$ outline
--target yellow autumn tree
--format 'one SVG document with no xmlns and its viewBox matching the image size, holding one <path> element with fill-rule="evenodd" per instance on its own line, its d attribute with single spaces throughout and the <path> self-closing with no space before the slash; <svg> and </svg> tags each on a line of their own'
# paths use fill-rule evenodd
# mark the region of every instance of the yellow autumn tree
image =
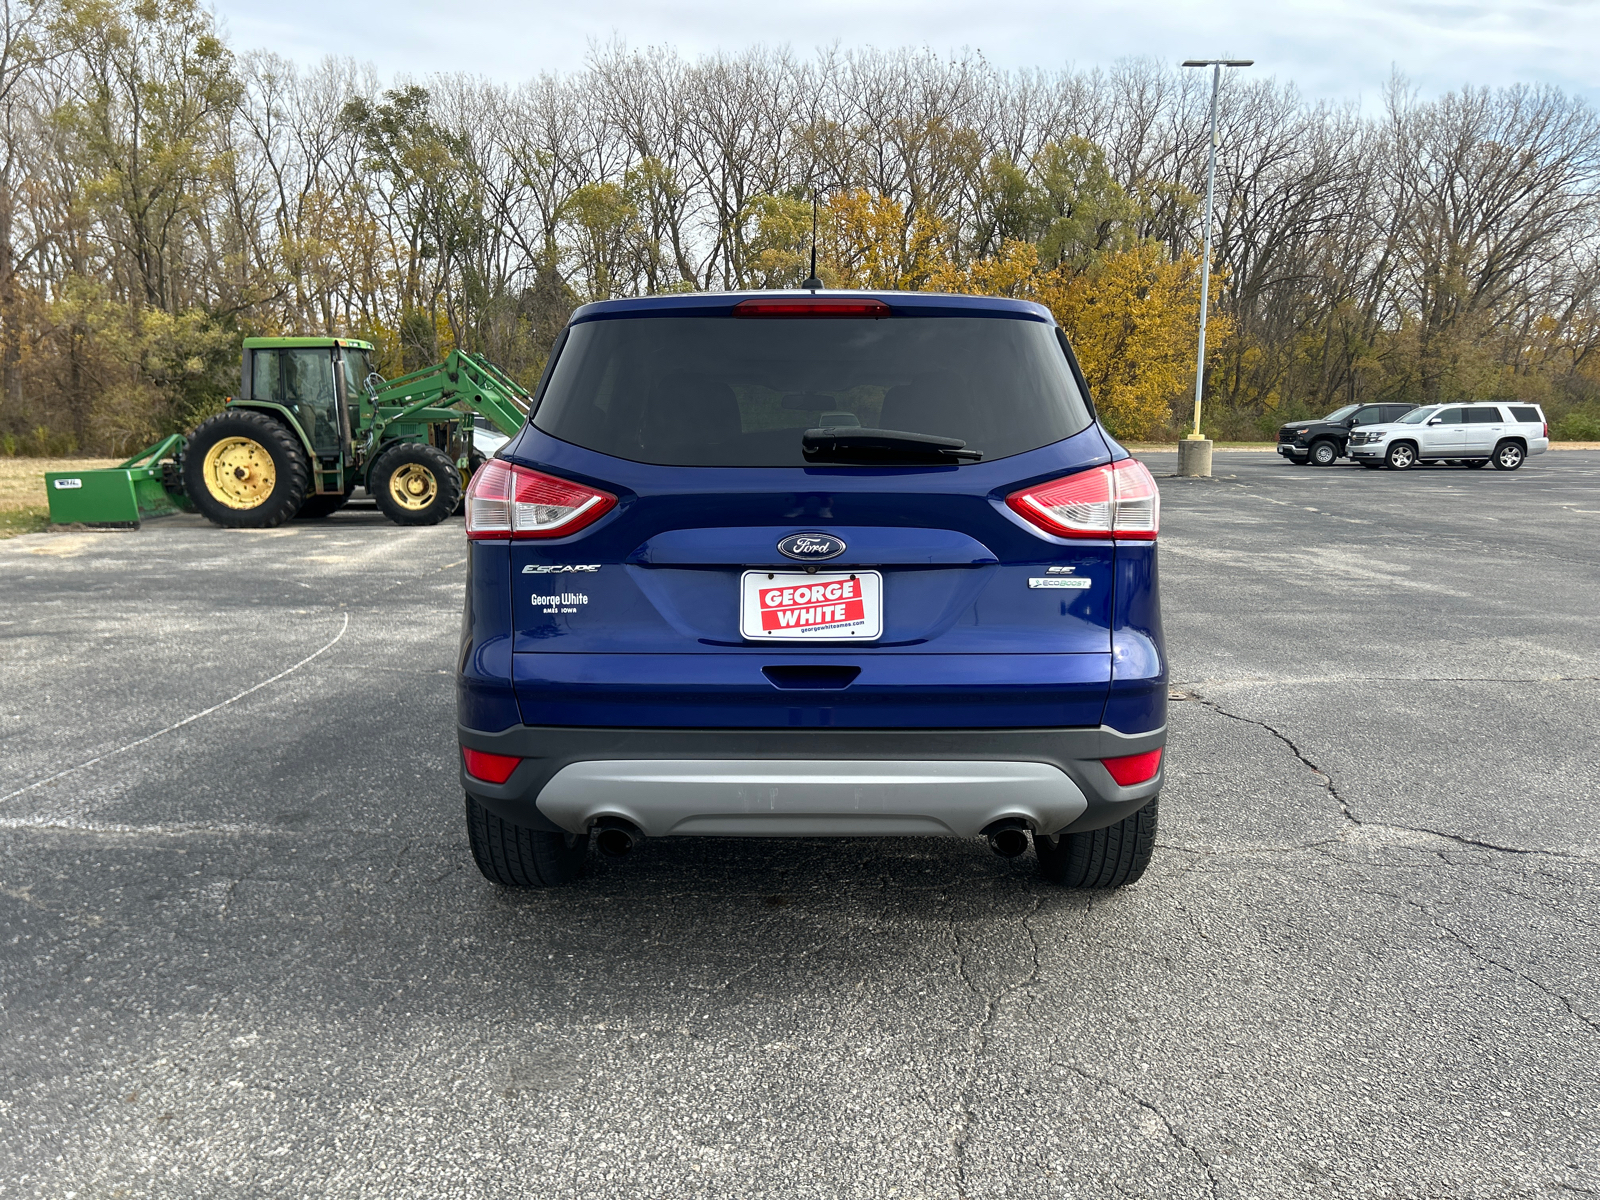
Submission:
<svg viewBox="0 0 1600 1200">
<path fill-rule="evenodd" d="M 940 263 L 930 274 L 928 290 L 943 292 L 1000 296 L 1022 299 L 1035 299 L 1045 273 L 1041 271 L 1038 247 L 1032 243 L 1016 240 L 1008 240 L 1002 244 L 997 255 L 960 265 L 947 261 Z"/>
<path fill-rule="evenodd" d="M 1117 436 L 1135 441 L 1155 437 L 1173 418 L 1174 407 L 1193 386 L 1199 299 L 1199 262 L 1191 255 L 1171 261 L 1160 243 L 1148 242 L 1094 256 L 1080 269 L 1066 263 L 1042 270 L 1036 244 L 1007 240 L 993 257 L 959 265 L 945 261 L 930 273 L 931 290 L 1030 299 L 1048 306 L 1071 340 L 1102 419 Z M 1215 308 L 1220 281 L 1214 276 L 1208 347 L 1213 352 L 1225 344 L 1232 330 L 1230 320 Z"/>
<path fill-rule="evenodd" d="M 944 259 L 950 233 L 941 219 L 920 208 L 908 219 L 904 208 L 897 200 L 859 188 L 835 193 L 828 198 L 822 217 L 819 241 L 819 276 L 831 287 L 886 290 L 924 290 Z"/>
<path fill-rule="evenodd" d="M 1171 260 L 1160 243 L 1146 242 L 1122 252 L 1102 255 L 1075 275 L 1059 270 L 1041 278 L 1034 298 L 1048 306 L 1070 338 L 1103 421 L 1118 437 L 1134 440 L 1151 438 L 1172 420 L 1174 404 L 1193 387 L 1200 290 L 1198 259 L 1190 254 Z M 1208 325 L 1208 351 L 1224 346 L 1232 331 L 1231 321 L 1215 308 L 1221 281 L 1213 274 L 1212 310 Z"/>
</svg>

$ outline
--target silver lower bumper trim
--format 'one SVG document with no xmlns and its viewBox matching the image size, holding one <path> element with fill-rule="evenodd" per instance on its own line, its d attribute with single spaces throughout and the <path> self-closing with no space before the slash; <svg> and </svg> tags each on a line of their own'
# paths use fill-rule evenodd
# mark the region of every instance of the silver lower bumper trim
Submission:
<svg viewBox="0 0 1600 1200">
<path fill-rule="evenodd" d="M 579 834 L 602 816 L 628 820 L 648 836 L 974 836 L 997 820 L 1019 817 L 1040 833 L 1053 833 L 1077 819 L 1087 808 L 1087 799 L 1074 781 L 1056 766 L 1035 762 L 831 760 L 635 760 L 575 762 L 560 769 L 538 794 L 537 807 L 552 823 Z"/>
</svg>

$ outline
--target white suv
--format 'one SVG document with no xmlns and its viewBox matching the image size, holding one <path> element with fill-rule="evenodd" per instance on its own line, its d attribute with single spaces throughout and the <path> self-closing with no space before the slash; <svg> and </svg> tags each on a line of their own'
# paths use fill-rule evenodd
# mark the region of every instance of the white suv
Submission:
<svg viewBox="0 0 1600 1200">
<path fill-rule="evenodd" d="M 1418 407 L 1396 422 L 1362 427 L 1351 432 L 1347 452 L 1354 461 L 1367 468 L 1387 467 L 1403 471 L 1422 461 L 1461 462 L 1476 469 L 1491 463 L 1499 470 L 1517 470 L 1528 455 L 1543 453 L 1548 447 L 1548 427 L 1540 406 L 1530 404 L 1459 403 Z"/>
</svg>

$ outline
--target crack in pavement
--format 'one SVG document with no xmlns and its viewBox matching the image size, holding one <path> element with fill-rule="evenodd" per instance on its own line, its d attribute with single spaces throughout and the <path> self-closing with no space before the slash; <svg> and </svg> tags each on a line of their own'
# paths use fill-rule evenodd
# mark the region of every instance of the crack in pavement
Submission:
<svg viewBox="0 0 1600 1200">
<path fill-rule="evenodd" d="M 1426 827 L 1367 820 L 1358 815 L 1340 792 L 1330 773 L 1311 760 L 1287 734 L 1265 721 L 1229 711 L 1218 702 L 1193 691 L 1174 687 L 1169 698 L 1173 700 L 1194 702 L 1229 719 L 1256 726 L 1268 732 L 1286 746 L 1298 761 L 1314 774 L 1338 805 L 1342 816 L 1355 827 L 1432 836 L 1466 846 L 1512 855 L 1541 857 L 1586 863 L 1595 862 L 1592 857 L 1556 851 L 1512 847 Z"/>
<path fill-rule="evenodd" d="M 951 930 L 956 952 L 956 974 L 968 991 L 983 1004 L 983 1013 L 974 1030 L 974 1045 L 965 1080 L 957 1099 L 961 1121 L 952 1140 L 957 1194 L 963 1200 L 969 1197 L 966 1157 L 969 1139 L 977 1124 L 977 1117 L 972 1108 L 973 1093 L 977 1083 L 979 1063 L 985 1058 L 990 1043 L 993 1024 L 1001 1004 L 1012 995 L 1036 982 L 1041 972 L 1038 938 L 1030 922 L 1041 905 L 1041 896 L 1035 891 L 1031 905 L 1019 920 L 1029 939 L 1032 966 L 1027 976 L 1019 982 L 1005 986 L 992 997 L 979 989 L 967 971 L 966 956 L 953 912 L 951 916 Z"/>
<path fill-rule="evenodd" d="M 1531 985 L 1544 994 L 1560 1002 L 1570 1015 L 1596 1033 L 1600 1033 L 1600 1022 L 1577 1008 L 1569 997 L 1523 971 L 1493 956 L 1471 941 L 1458 930 L 1439 918 L 1427 904 L 1404 895 L 1396 897 L 1425 915 L 1431 924 L 1466 949 L 1471 957 L 1494 966 Z"/>
<path fill-rule="evenodd" d="M 1161 1123 L 1171 1141 L 1192 1157 L 1204 1172 L 1207 1178 L 1210 1195 L 1214 1198 L 1218 1195 L 1221 1182 L 1209 1160 L 1199 1152 L 1196 1146 L 1180 1133 L 1173 1123 L 1159 1107 L 1110 1079 L 1096 1074 L 1073 1064 L 1052 1059 L 1052 1064 L 1109 1090 L 1149 1112 Z"/>
<path fill-rule="evenodd" d="M 1331 775 L 1306 756 L 1293 740 L 1267 722 L 1226 711 L 1218 703 L 1193 692 L 1176 691 L 1174 698 L 1194 701 L 1224 717 L 1260 727 L 1270 733 L 1287 747 L 1294 757 L 1312 772 L 1337 803 L 1349 825 L 1431 835 L 1463 845 L 1514 855 L 1543 857 L 1587 863 L 1594 861 L 1579 855 L 1509 847 L 1426 828 L 1363 820 L 1340 793 Z M 1523 971 L 1496 958 L 1471 941 L 1457 929 L 1441 920 L 1428 905 L 1398 893 L 1383 892 L 1423 913 L 1433 926 L 1462 946 L 1473 958 L 1497 967 L 1560 1003 L 1572 1017 L 1595 1033 L 1600 1033 L 1600 1021 L 1577 1008 L 1571 998 Z M 1305 847 L 1314 850 L 1323 842 Z"/>
</svg>

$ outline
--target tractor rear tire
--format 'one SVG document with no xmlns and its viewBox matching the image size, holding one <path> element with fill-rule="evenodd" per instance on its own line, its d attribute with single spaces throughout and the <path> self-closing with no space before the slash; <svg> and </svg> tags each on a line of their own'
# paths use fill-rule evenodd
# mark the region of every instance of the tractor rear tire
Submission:
<svg viewBox="0 0 1600 1200">
<path fill-rule="evenodd" d="M 187 443 L 183 464 L 185 489 L 191 502 L 209 520 L 222 527 L 262 529 L 280 526 L 299 512 L 310 491 L 310 460 L 295 433 L 282 422 L 263 413 L 246 409 L 230 409 L 209 418 L 197 427 Z"/>
<path fill-rule="evenodd" d="M 385 515 L 395 523 L 408 526 L 437 525 L 456 511 L 462 492 L 460 472 L 452 459 L 437 447 L 424 443 L 399 443 L 384 452 L 373 466 L 368 479 L 368 489 Z"/>
</svg>

